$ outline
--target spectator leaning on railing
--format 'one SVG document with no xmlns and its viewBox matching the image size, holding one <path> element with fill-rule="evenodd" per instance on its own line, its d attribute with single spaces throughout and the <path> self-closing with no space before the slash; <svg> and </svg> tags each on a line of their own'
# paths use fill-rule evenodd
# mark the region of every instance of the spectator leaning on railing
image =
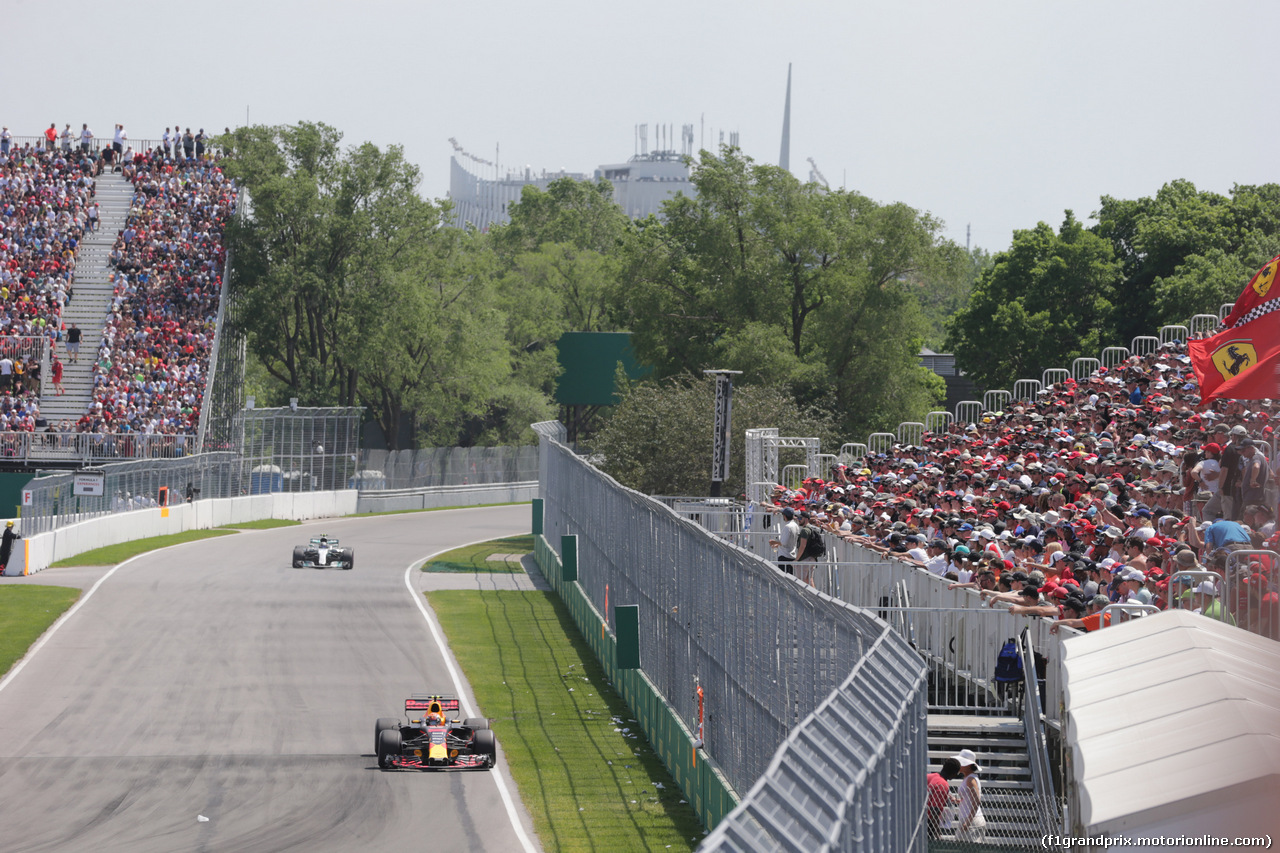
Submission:
<svg viewBox="0 0 1280 853">
<path fill-rule="evenodd" d="M 1184 344 L 1173 343 L 1077 381 L 1070 380 L 1046 389 L 1033 401 L 983 415 L 979 423 L 953 423 L 943 432 L 925 433 L 920 445 L 897 445 L 854 466 L 836 466 L 829 482 L 810 477 L 792 491 L 777 485 L 765 508 L 811 511 L 815 525 L 840 538 L 907 561 L 951 580 L 955 586 L 1008 592 L 1001 598 L 1018 613 L 1087 621 L 1094 628 L 1098 601 L 1168 606 L 1175 596 L 1181 605 L 1239 617 L 1240 624 L 1275 623 L 1266 611 L 1277 608 L 1277 567 L 1259 563 L 1241 600 L 1224 602 L 1184 588 L 1176 573 L 1205 559 L 1211 571 L 1225 572 L 1226 554 L 1239 547 L 1276 547 L 1277 460 L 1271 458 L 1274 402 L 1219 401 L 1203 408 Z"/>
</svg>

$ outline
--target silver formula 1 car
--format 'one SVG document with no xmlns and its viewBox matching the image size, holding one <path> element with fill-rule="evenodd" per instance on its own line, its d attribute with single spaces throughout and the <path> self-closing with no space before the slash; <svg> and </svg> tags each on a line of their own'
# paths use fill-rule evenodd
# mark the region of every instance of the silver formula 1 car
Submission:
<svg viewBox="0 0 1280 853">
<path fill-rule="evenodd" d="M 334 567 L 350 570 L 354 565 L 354 548 L 342 547 L 337 539 L 322 537 L 310 539 L 309 544 L 294 547 L 292 563 L 294 568 L 309 567 Z"/>
</svg>

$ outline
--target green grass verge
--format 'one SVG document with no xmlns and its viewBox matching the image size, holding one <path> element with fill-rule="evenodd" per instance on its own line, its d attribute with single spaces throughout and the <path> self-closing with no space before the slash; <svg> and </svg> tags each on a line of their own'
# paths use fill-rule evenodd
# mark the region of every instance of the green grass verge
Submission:
<svg viewBox="0 0 1280 853">
<path fill-rule="evenodd" d="M 269 529 L 296 526 L 302 523 L 296 520 L 280 519 L 263 519 L 223 525 L 221 524 L 218 529 Z"/>
<path fill-rule="evenodd" d="M 545 850 L 568 851 L 693 850 L 705 833 L 696 815 L 644 737 L 623 701 L 606 682 L 603 670 L 576 629 L 566 608 L 553 593 L 506 591 L 435 591 L 427 594 L 484 712 L 491 719 L 505 759 Z"/>
<path fill-rule="evenodd" d="M 450 510 L 509 506 L 528 505 L 530 501 L 521 501 L 517 502 L 506 502 L 472 505 L 461 505 L 420 509 L 412 509 L 352 514 L 342 517 L 349 518 L 362 518 L 366 517 L 417 513 Z"/>
<path fill-rule="evenodd" d="M 80 589 L 51 586 L 7 584 L 0 587 L 0 625 L 4 626 L 0 633 L 0 676 L 7 672 L 54 621 L 78 599 L 81 593 Z"/>
<path fill-rule="evenodd" d="M 91 550 L 50 564 L 52 567 L 114 565 L 139 554 L 165 547 L 208 538 L 235 534 L 235 530 L 212 529 L 210 530 L 193 530 L 172 534 L 141 539 Z"/>
<path fill-rule="evenodd" d="M 530 534 L 495 540 L 468 546 L 440 554 L 423 565 L 421 570 L 427 572 L 458 573 L 514 573 L 524 571 L 519 560 L 489 560 L 490 556 L 496 554 L 521 555 L 532 552 L 533 538 Z"/>
</svg>

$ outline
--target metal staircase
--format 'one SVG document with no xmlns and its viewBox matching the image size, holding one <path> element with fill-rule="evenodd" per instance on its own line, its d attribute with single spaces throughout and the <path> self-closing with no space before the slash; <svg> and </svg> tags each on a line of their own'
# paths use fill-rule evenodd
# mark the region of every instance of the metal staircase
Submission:
<svg viewBox="0 0 1280 853">
<path fill-rule="evenodd" d="M 1039 850 L 1042 833 L 1037 808 L 1037 794 L 1032 780 L 1023 721 L 1020 717 L 929 713 L 928 719 L 928 754 L 930 770 L 936 770 L 943 760 L 964 749 L 971 749 L 981 770 L 981 810 L 988 824 L 985 845 L 1003 847 L 1033 847 Z M 953 830 L 944 828 L 938 841 L 954 840 Z M 957 781 L 952 783 L 953 792 L 959 790 Z"/>
</svg>

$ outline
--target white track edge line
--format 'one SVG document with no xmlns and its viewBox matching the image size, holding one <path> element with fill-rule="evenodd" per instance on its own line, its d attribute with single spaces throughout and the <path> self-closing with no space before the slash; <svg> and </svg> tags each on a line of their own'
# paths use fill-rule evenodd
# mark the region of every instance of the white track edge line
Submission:
<svg viewBox="0 0 1280 853">
<path fill-rule="evenodd" d="M 421 591 L 414 590 L 411 580 L 413 570 L 437 554 L 433 554 L 420 561 L 416 561 L 408 566 L 404 576 L 405 584 L 425 621 L 446 665 L 455 690 L 463 707 L 465 717 L 469 717 L 474 715 L 463 686 L 461 678 L 454 664 L 451 651 L 445 642 L 435 621 L 425 603 L 425 597 Z M 533 843 L 525 831 L 508 788 L 500 772 L 495 767 L 489 775 L 495 782 L 499 794 L 514 830 L 526 853 L 538 853 L 538 849 Z M 446 550 L 454 550 L 462 545 Z M 480 542 L 491 541 L 487 539 Z"/>
<path fill-rule="evenodd" d="M 0 682 L 0 692 L 24 669 L 27 664 L 65 622 L 69 620 L 90 598 L 99 587 L 118 570 L 134 560 L 153 552 L 144 552 L 117 564 L 96 581 L 88 591 L 77 600 L 75 604 L 52 624 Z"/>
</svg>

